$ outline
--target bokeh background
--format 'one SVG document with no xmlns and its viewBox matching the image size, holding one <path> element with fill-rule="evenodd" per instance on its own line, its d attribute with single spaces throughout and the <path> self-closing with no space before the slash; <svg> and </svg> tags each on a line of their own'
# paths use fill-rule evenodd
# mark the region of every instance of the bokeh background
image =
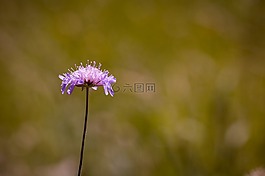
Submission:
<svg viewBox="0 0 265 176">
<path fill-rule="evenodd" d="M 71 67 L 89 59 L 103 64 L 102 68 L 108 69 L 117 79 L 115 86 L 116 93 L 114 97 L 105 96 L 102 88 L 91 92 L 90 101 L 90 111 L 83 171 L 83 176 L 149 176 L 229 176 L 246 175 L 256 168 L 264 167 L 265 163 L 265 33 L 265 0 L 201 0 L 197 1 L 171 0 L 135 0 L 131 1 L 115 0 L 76 1 L 32 0 L 21 1 L 17 0 L 0 0 L 0 77 L 1 81 L 0 92 L 0 176 L 71 176 L 76 175 L 78 164 L 84 115 L 85 93 L 76 87 L 72 95 L 62 95 L 60 91 L 60 82 L 58 75 L 67 71 Z M 155 91 L 147 91 L 145 86 L 143 93 L 135 90 L 136 82 L 145 85 L 152 82 L 155 86 Z"/>
</svg>

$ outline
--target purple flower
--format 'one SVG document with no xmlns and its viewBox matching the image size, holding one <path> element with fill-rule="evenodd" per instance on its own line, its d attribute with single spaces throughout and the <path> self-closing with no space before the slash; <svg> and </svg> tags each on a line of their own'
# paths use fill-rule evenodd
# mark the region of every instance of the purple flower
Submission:
<svg viewBox="0 0 265 176">
<path fill-rule="evenodd" d="M 99 86 L 103 86 L 105 94 L 108 95 L 109 93 L 112 97 L 114 94 L 114 92 L 111 85 L 116 82 L 116 78 L 112 75 L 109 76 L 109 74 L 108 70 L 104 70 L 104 71 L 100 70 L 101 65 L 100 63 L 98 67 L 96 67 L 96 62 L 94 61 L 89 63 L 89 60 L 85 66 L 82 65 L 82 62 L 80 66 L 75 65 L 76 69 L 71 68 L 71 69 L 72 70 L 68 69 L 69 72 L 68 72 L 58 76 L 62 80 L 61 89 L 62 94 L 65 94 L 64 93 L 67 88 L 67 94 L 71 94 L 73 91 L 75 86 L 80 87 L 92 87 L 92 89 L 97 90 L 98 85 Z"/>
</svg>

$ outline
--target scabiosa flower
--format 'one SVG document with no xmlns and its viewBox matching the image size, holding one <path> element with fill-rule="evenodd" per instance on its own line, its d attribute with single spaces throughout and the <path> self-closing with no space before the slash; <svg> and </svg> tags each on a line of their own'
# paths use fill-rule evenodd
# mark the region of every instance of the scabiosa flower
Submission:
<svg viewBox="0 0 265 176">
<path fill-rule="evenodd" d="M 100 70 L 101 64 L 97 67 L 95 61 L 91 62 L 87 61 L 87 63 L 84 67 L 81 62 L 80 66 L 75 65 L 75 69 L 72 68 L 67 70 L 70 72 L 68 72 L 58 76 L 62 80 L 61 89 L 62 94 L 64 94 L 65 90 L 67 90 L 67 94 L 71 94 L 74 90 L 75 86 L 84 88 L 85 87 L 90 87 L 96 91 L 98 86 L 103 86 L 105 94 L 108 95 L 109 93 L 112 97 L 114 94 L 114 92 L 112 88 L 112 84 L 116 82 L 116 78 L 112 75 L 109 76 L 109 74 L 108 70 L 103 70 L 102 72 L 101 68 Z"/>
<path fill-rule="evenodd" d="M 63 95 L 66 90 L 67 94 L 71 94 L 76 86 L 78 87 L 82 87 L 82 89 L 86 88 L 86 98 L 85 115 L 83 132 L 82 139 L 80 154 L 80 158 L 79 163 L 78 172 L 77 176 L 81 176 L 83 159 L 83 155 L 85 146 L 85 141 L 88 117 L 89 115 L 89 91 L 90 87 L 95 90 L 99 87 L 97 86 L 103 86 L 106 95 L 110 94 L 112 97 L 114 94 L 114 92 L 112 88 L 112 84 L 116 82 L 116 78 L 112 75 L 109 75 L 109 73 L 107 70 L 103 70 L 102 72 L 101 68 L 100 70 L 101 64 L 97 67 L 95 61 L 91 62 L 87 61 L 87 64 L 83 67 L 82 62 L 80 66 L 75 65 L 75 69 L 72 68 L 67 70 L 70 72 L 68 72 L 58 76 L 62 80 L 61 87 L 61 91 Z"/>
</svg>

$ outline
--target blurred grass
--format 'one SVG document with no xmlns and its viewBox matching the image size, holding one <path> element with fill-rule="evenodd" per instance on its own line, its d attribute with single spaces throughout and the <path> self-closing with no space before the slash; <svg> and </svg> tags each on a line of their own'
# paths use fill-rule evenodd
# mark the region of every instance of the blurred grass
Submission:
<svg viewBox="0 0 265 176">
<path fill-rule="evenodd" d="M 211 1 L 207 0 L 195 1 L 132 1 L 110 0 L 86 1 L 52 1 L 46 0 L 30 1 L 2 0 L 0 4 L 0 71 L 1 79 L 0 94 L 1 98 L 0 135 L 0 176 L 37 176 L 74 175 L 77 169 L 84 111 L 84 93 L 77 88 L 71 96 L 61 95 L 59 75 L 74 65 L 89 59 L 98 61 L 117 78 L 117 85 L 121 88 L 113 98 L 105 96 L 101 89 L 91 93 L 90 106 L 90 114 L 83 175 L 196 175 L 200 176 L 207 175 L 245 175 L 253 169 L 264 166 L 265 128 L 265 69 L 264 52 L 265 42 L 265 3 L 261 0 Z M 125 84 L 144 83 L 155 83 L 156 91 L 139 93 L 124 91 Z"/>
</svg>

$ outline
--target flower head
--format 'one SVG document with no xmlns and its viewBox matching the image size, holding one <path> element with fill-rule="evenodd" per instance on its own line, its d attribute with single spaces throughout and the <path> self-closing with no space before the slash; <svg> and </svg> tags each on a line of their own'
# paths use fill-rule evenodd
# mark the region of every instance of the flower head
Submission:
<svg viewBox="0 0 265 176">
<path fill-rule="evenodd" d="M 71 94 L 73 91 L 75 86 L 80 87 L 92 87 L 96 91 L 98 86 L 103 86 L 105 94 L 108 95 L 109 93 L 112 97 L 114 94 L 114 92 L 111 85 L 116 82 L 116 78 L 112 75 L 109 76 L 109 74 L 108 70 L 103 70 L 103 71 L 100 69 L 101 65 L 97 66 L 95 61 L 91 62 L 88 61 L 86 65 L 84 67 L 81 62 L 80 66 L 75 65 L 75 69 L 72 68 L 67 70 L 70 72 L 68 72 L 58 76 L 62 80 L 61 89 L 62 94 L 65 94 L 64 93 L 67 88 L 67 94 Z"/>
</svg>

